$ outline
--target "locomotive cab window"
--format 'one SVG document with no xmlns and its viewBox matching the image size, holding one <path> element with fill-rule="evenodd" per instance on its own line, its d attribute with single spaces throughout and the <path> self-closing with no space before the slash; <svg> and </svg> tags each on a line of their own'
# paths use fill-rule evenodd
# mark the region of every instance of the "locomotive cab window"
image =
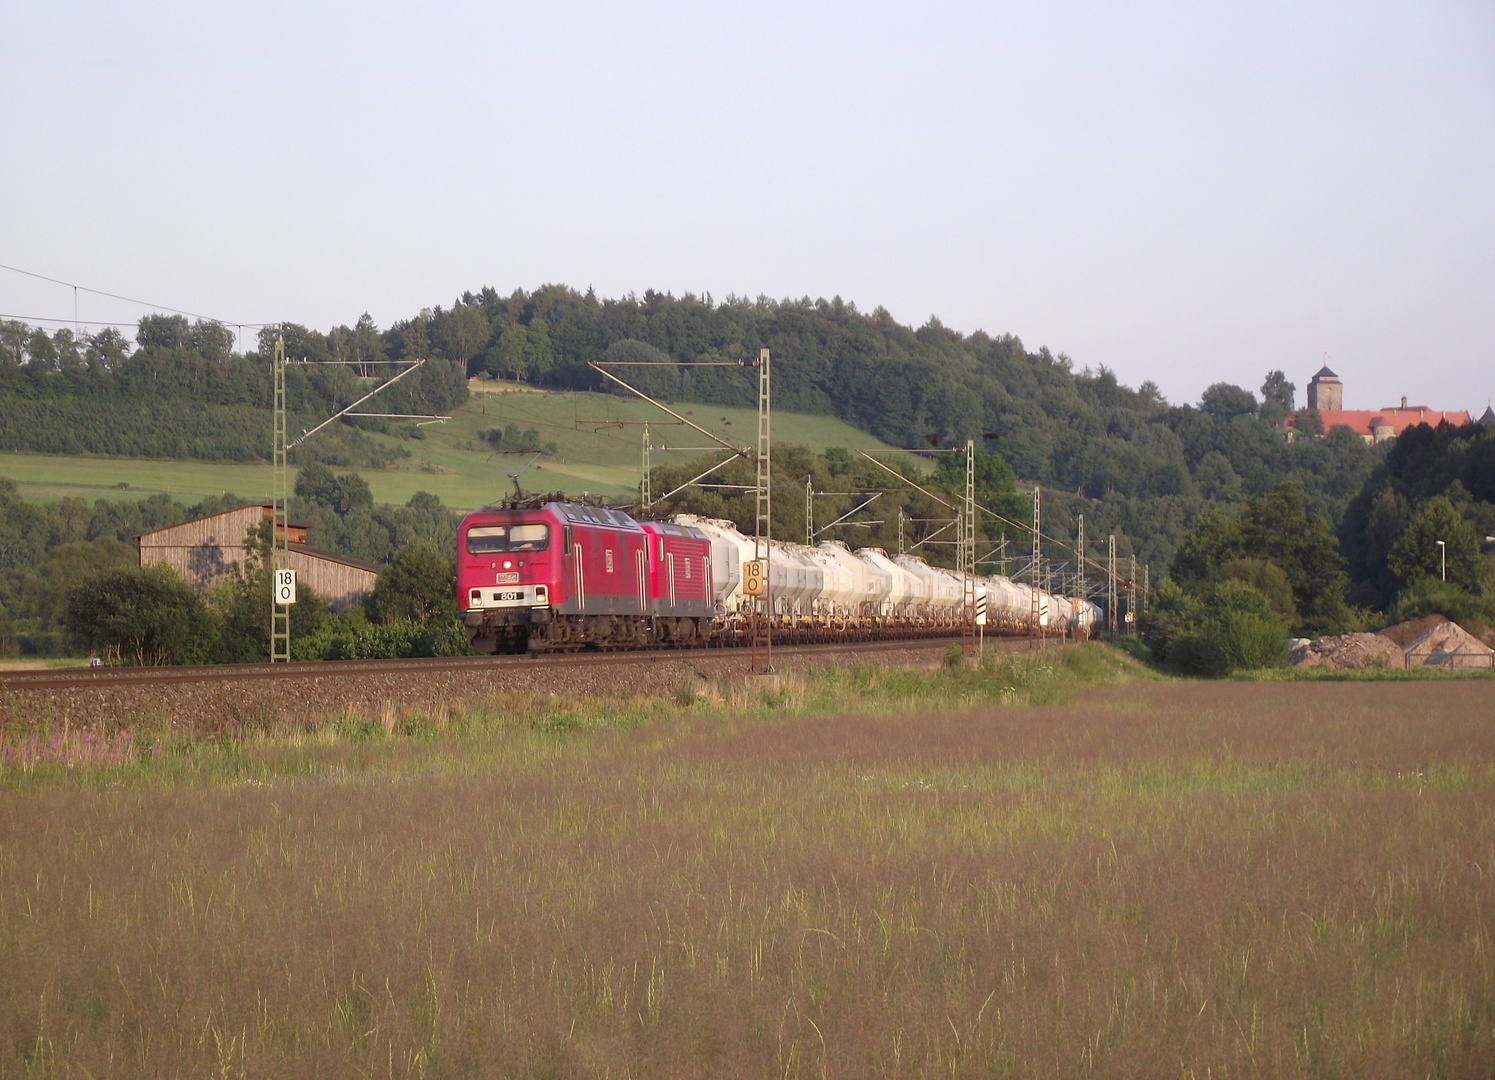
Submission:
<svg viewBox="0 0 1495 1080">
<path fill-rule="evenodd" d="M 476 526 L 468 529 L 466 545 L 469 555 L 505 552 L 528 552 L 543 551 L 548 547 L 549 535 L 549 526 L 542 523 L 498 526 Z"/>
</svg>

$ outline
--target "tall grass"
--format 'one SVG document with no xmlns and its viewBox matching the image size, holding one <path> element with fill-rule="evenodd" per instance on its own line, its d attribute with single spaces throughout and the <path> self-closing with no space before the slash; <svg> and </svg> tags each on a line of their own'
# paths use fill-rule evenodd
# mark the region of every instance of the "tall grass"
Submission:
<svg viewBox="0 0 1495 1080">
<path fill-rule="evenodd" d="M 966 668 L 883 676 L 863 668 L 760 686 L 734 708 L 731 687 L 678 687 L 627 717 L 534 698 L 525 717 L 390 712 L 272 737 L 205 742 L 120 764 L 22 776 L 0 801 L 0 1075 L 431 1076 L 1473 1076 L 1495 1069 L 1495 749 L 1489 684 L 1208 684 L 1135 681 L 1038 708 L 991 704 L 995 674 Z M 1082 677 L 1040 657 L 1008 670 L 1013 698 Z M 901 709 L 824 713 L 815 702 L 846 698 L 859 680 Z M 985 695 L 977 705 L 917 707 L 936 685 L 947 701 Z"/>
<path fill-rule="evenodd" d="M 912 711 L 984 703 L 1045 703 L 1059 700 L 1083 689 L 1151 675 L 1142 665 L 1107 646 L 1091 645 L 1026 653 L 987 652 L 980 662 L 954 652 L 955 660 L 933 670 L 885 668 L 873 663 L 829 664 L 777 674 L 687 679 L 640 694 L 572 697 L 560 694 L 513 693 L 462 703 L 419 694 L 412 700 L 386 700 L 370 710 L 321 715 L 252 707 L 233 717 L 181 715 L 162 710 L 137 716 L 128 727 L 81 724 L 78 717 L 44 710 L 0 727 L 0 788 L 50 784 L 117 784 L 158 777 L 175 782 L 190 774 L 231 782 L 253 767 L 261 780 L 275 770 L 305 768 L 300 748 L 345 743 L 358 746 L 401 739 L 440 740 L 433 753 L 447 753 L 452 741 L 482 740 L 516 728 L 555 732 L 625 729 L 646 723 L 691 716 L 764 716 L 814 712 Z M 79 745 L 108 749 L 108 754 L 76 752 Z"/>
</svg>

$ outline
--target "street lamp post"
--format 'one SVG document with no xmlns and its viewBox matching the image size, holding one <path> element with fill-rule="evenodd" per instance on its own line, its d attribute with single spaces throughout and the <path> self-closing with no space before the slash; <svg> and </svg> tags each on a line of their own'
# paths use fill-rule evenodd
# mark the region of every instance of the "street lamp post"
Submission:
<svg viewBox="0 0 1495 1080">
<path fill-rule="evenodd" d="M 1446 582 L 1446 546 L 1445 541 L 1441 540 L 1434 541 L 1440 550 L 1440 574 L 1443 581 Z"/>
</svg>

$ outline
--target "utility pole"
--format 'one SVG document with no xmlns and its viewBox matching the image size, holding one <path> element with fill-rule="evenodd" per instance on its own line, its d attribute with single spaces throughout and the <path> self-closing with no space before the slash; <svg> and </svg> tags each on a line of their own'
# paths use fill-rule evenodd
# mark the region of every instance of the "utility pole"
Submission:
<svg viewBox="0 0 1495 1080">
<path fill-rule="evenodd" d="M 955 573 L 960 574 L 964 565 L 964 542 L 965 534 L 963 524 L 963 514 L 962 510 L 958 510 L 952 523 L 955 530 Z"/>
<path fill-rule="evenodd" d="M 271 571 L 272 582 L 270 641 L 270 659 L 272 663 L 290 661 L 290 605 L 279 603 L 279 589 L 275 587 L 278 573 L 290 569 L 289 556 L 287 437 L 286 365 L 283 336 L 277 337 L 272 356 L 274 398 L 272 466 L 273 470 L 272 503 Z"/>
<path fill-rule="evenodd" d="M 1084 603 L 1086 596 L 1085 567 L 1085 546 L 1084 517 L 1082 513 L 1078 515 L 1077 530 L 1077 549 L 1076 598 L 1079 603 Z M 1077 608 L 1076 615 L 1077 628 L 1079 624 L 1079 612 Z"/>
<path fill-rule="evenodd" d="M 975 470 L 974 439 L 968 439 L 965 450 L 966 478 L 963 516 L 960 528 L 961 543 L 959 569 L 963 577 L 963 634 L 975 635 L 976 599 L 976 557 L 975 541 L 977 518 L 975 498 Z"/>
<path fill-rule="evenodd" d="M 813 474 L 806 475 L 806 547 L 814 547 L 814 526 L 812 480 Z"/>
<path fill-rule="evenodd" d="M 771 580 L 771 370 L 769 349 L 763 348 L 760 352 L 759 370 L 758 433 L 756 484 L 756 513 L 754 555 L 763 565 L 763 594 L 754 604 L 751 668 L 755 672 L 772 672 L 772 628 L 773 614 Z M 763 651 L 761 665 L 759 654 L 760 645 Z"/>
<path fill-rule="evenodd" d="M 1144 564 L 1143 569 L 1143 578 L 1142 603 L 1139 607 L 1139 633 L 1140 633 L 1140 621 L 1145 618 L 1145 610 L 1146 604 L 1150 595 L 1150 564 Z"/>
<path fill-rule="evenodd" d="M 1130 571 L 1127 584 L 1128 593 L 1127 614 L 1128 623 L 1127 630 L 1128 636 L 1136 636 L 1138 632 L 1137 606 L 1138 586 L 1136 574 L 1136 558 L 1134 553 L 1130 559 Z"/>
<path fill-rule="evenodd" d="M 647 515 L 650 510 L 652 502 L 651 493 L 651 449 L 649 429 L 647 422 L 643 425 L 643 438 L 641 456 L 641 484 L 640 491 L 642 512 Z"/>
<path fill-rule="evenodd" d="M 273 388 L 272 466 L 272 508 L 271 568 L 272 572 L 270 646 L 270 662 L 288 662 L 290 658 L 290 606 L 295 603 L 295 581 L 289 558 L 288 494 L 289 484 L 287 452 L 343 417 L 373 417 L 445 423 L 450 415 L 355 412 L 362 404 L 423 366 L 426 359 L 406 360 L 392 362 L 406 365 L 404 370 L 380 384 L 309 430 L 304 430 L 295 440 L 287 441 L 286 360 L 283 335 L 278 335 L 271 357 Z M 362 361 L 334 360 L 310 361 L 303 357 L 297 363 L 360 368 Z"/>
<path fill-rule="evenodd" d="M 1108 539 L 1108 590 L 1107 619 L 1108 633 L 1111 638 L 1115 639 L 1117 628 L 1117 617 L 1118 594 L 1116 578 L 1116 560 L 1115 537 L 1112 533 Z"/>
<path fill-rule="evenodd" d="M 1032 588 L 1031 611 L 1031 634 L 1041 638 L 1043 634 L 1042 619 L 1042 604 L 1040 596 L 1041 532 L 1041 489 L 1036 483 L 1033 492 L 1032 555 L 1030 574 Z"/>
<path fill-rule="evenodd" d="M 1007 539 L 1004 530 L 1000 533 L 999 556 L 999 560 L 1001 576 L 1008 577 Z"/>
<path fill-rule="evenodd" d="M 902 555 L 905 550 L 905 520 L 903 507 L 901 503 L 898 508 L 897 531 L 897 554 Z"/>
</svg>

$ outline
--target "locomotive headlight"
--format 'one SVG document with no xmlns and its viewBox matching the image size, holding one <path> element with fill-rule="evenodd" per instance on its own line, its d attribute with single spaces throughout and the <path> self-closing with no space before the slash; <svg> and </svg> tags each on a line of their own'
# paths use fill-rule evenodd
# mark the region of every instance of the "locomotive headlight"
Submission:
<svg viewBox="0 0 1495 1080">
<path fill-rule="evenodd" d="M 548 604 L 548 590 L 546 586 L 542 585 L 535 586 L 535 604 L 542 605 Z"/>
</svg>

